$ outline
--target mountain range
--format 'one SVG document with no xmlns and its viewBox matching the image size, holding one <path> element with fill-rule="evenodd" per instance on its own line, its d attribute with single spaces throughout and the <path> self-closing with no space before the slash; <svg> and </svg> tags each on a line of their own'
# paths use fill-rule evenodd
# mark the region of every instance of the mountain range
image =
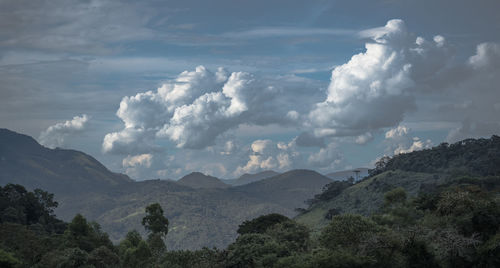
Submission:
<svg viewBox="0 0 500 268">
<path fill-rule="evenodd" d="M 111 172 L 94 158 L 80 151 L 61 149 L 50 149 L 42 146 L 31 137 L 5 129 L 0 129 L 0 184 L 15 183 L 24 185 L 28 189 L 40 188 L 55 194 L 55 199 L 60 203 L 55 213 L 61 218 L 69 221 L 79 212 L 90 220 L 97 221 L 115 242 L 121 240 L 128 231 L 135 229 L 145 234 L 141 223 L 145 208 L 148 204 L 159 202 L 170 222 L 169 231 L 166 242 L 169 249 L 195 249 L 203 247 L 215 247 L 224 248 L 236 238 L 236 230 L 241 222 L 269 213 L 278 213 L 291 217 L 297 215 L 295 208 L 304 207 L 304 201 L 321 192 L 324 185 L 332 180 L 311 170 L 294 170 L 281 174 L 271 171 L 254 174 L 246 174 L 235 180 L 223 180 L 197 172 L 189 174 L 177 181 L 162 180 L 134 181 L 125 175 Z"/>
</svg>

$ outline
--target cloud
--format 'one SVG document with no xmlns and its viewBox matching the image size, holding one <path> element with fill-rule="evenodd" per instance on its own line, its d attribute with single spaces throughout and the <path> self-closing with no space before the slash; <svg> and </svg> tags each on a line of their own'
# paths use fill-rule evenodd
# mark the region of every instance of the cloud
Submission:
<svg viewBox="0 0 500 268">
<path fill-rule="evenodd" d="M 76 134 L 81 133 L 86 130 L 90 117 L 85 114 L 79 116 L 75 116 L 72 120 L 68 120 L 64 122 L 55 124 L 55 125 L 49 127 L 44 131 L 42 131 L 39 137 L 39 140 L 41 144 L 51 148 L 60 147 L 64 145 L 65 141 L 68 136 Z"/>
<path fill-rule="evenodd" d="M 122 167 L 125 168 L 125 173 L 131 177 L 135 179 L 144 180 L 149 178 L 147 177 L 153 175 L 152 169 L 159 168 L 158 163 L 153 163 L 156 161 L 153 161 L 155 157 L 151 154 L 142 154 L 138 155 L 133 156 L 129 155 L 122 160 Z"/>
<path fill-rule="evenodd" d="M 250 146 L 250 150 L 247 163 L 245 165 L 241 165 L 237 167 L 233 174 L 237 176 L 246 173 L 255 173 L 260 171 L 273 169 L 278 170 L 284 170 L 301 165 L 301 160 L 300 154 L 296 149 L 295 139 L 287 143 L 283 142 L 275 142 L 267 139 L 265 140 L 255 140 Z"/>
<path fill-rule="evenodd" d="M 500 131 L 500 122 L 484 122 L 478 121 L 464 120 L 459 127 L 450 130 L 446 138 L 446 142 L 456 142 L 464 139 L 478 137 L 488 137 L 492 135 L 498 135 Z"/>
<path fill-rule="evenodd" d="M 413 136 L 410 129 L 406 126 L 407 122 L 437 124 L 443 129 L 457 126 L 448 135 L 449 140 L 470 136 L 486 135 L 500 129 L 500 123 L 496 117 L 500 108 L 498 93 L 500 59 L 499 44 L 484 43 L 477 46 L 476 53 L 464 61 L 454 57 L 452 47 L 441 34 L 426 39 L 409 32 L 402 20 L 389 20 L 385 26 L 364 31 L 359 36 L 368 39 L 364 51 L 351 57 L 346 63 L 333 68 L 330 82 L 325 91 L 320 84 L 294 75 L 274 76 L 244 72 L 230 72 L 222 68 L 212 69 L 199 66 L 192 70 L 184 71 L 155 90 L 141 92 L 124 97 L 116 114 L 123 122 L 123 129 L 105 135 L 102 148 L 104 152 L 126 155 L 137 155 L 159 151 L 175 145 L 176 163 L 169 166 L 158 166 L 158 172 L 174 174 L 192 170 L 203 170 L 221 174 L 239 174 L 271 169 L 281 170 L 300 167 L 313 167 L 323 170 L 335 169 L 343 162 L 343 155 L 333 141 L 366 144 L 385 131 L 386 154 L 398 154 L 426 148 L 432 145 L 432 141 Z M 276 142 L 265 138 L 297 134 L 301 133 L 289 142 Z M 238 137 L 252 137 L 253 143 L 240 147 Z"/>
<path fill-rule="evenodd" d="M 238 150 L 238 147 L 234 141 L 230 140 L 224 143 L 224 147 L 222 151 L 220 151 L 220 154 L 223 155 L 230 155 L 234 153 Z"/>
<path fill-rule="evenodd" d="M 314 167 L 321 168 L 335 169 L 342 162 L 343 158 L 342 154 L 335 143 L 330 143 L 325 148 L 321 148 L 318 152 L 311 154 L 308 159 L 308 164 Z"/>
<path fill-rule="evenodd" d="M 469 58 L 468 62 L 474 69 L 489 68 L 498 68 L 500 65 L 500 44 L 492 43 L 483 43 L 478 45 L 476 50 L 476 54 Z"/>
<path fill-rule="evenodd" d="M 20 49 L 35 49 L 47 51 L 101 54 L 107 54 L 117 50 L 116 43 L 125 41 L 146 40 L 152 40 L 159 34 L 147 26 L 160 11 L 146 5 L 139 5 L 132 3 L 102 0 L 98 1 L 52 0 L 31 1 L 27 0 L 17 0 L 13 1 L 7 0 L 0 3 L 0 24 L 10 26 L 0 28 L 0 35 L 1 39 L 0 46 Z"/>
<path fill-rule="evenodd" d="M 396 139 L 401 137 L 405 137 L 410 131 L 410 130 L 408 127 L 404 126 L 398 126 L 398 127 L 391 129 L 385 133 L 385 138 L 388 139 Z"/>
<path fill-rule="evenodd" d="M 223 37 L 230 38 L 247 39 L 262 38 L 266 38 L 273 37 L 271 38 L 282 37 L 310 36 L 321 35 L 328 35 L 332 36 L 347 35 L 355 35 L 356 31 L 348 29 L 341 29 L 319 28 L 310 28 L 288 27 L 263 27 L 237 32 L 230 32 L 222 34 Z"/>
<path fill-rule="evenodd" d="M 265 126 L 275 124 L 282 126 L 297 124 L 301 114 L 307 113 L 308 109 L 316 99 L 317 94 L 310 90 L 309 80 L 294 76 L 260 77 L 244 72 L 237 72 L 229 73 L 220 67 L 215 73 L 202 66 L 198 66 L 194 71 L 184 71 L 175 79 L 164 84 L 155 91 L 149 91 L 123 98 L 116 114 L 124 122 L 124 130 L 107 134 L 104 139 L 103 146 L 103 151 L 107 153 L 132 153 L 140 147 L 145 148 L 150 148 L 157 138 L 171 140 L 178 148 L 197 149 L 202 149 L 215 144 L 215 139 L 229 130 L 237 128 L 242 125 Z M 302 102 L 298 104 L 294 101 L 297 97 L 302 98 Z"/>
<path fill-rule="evenodd" d="M 362 32 L 362 36 L 369 37 L 372 41 L 365 45 L 366 51 L 353 56 L 347 63 L 334 68 L 326 99 L 317 105 L 309 114 L 309 119 L 313 127 L 316 136 L 357 136 L 379 129 L 396 125 L 403 120 L 407 113 L 416 109 L 415 102 L 415 94 L 418 90 L 426 88 L 426 81 L 445 68 L 449 60 L 449 53 L 443 36 L 437 36 L 431 41 L 427 41 L 408 32 L 403 20 L 391 20 L 383 27 L 369 30 Z"/>
<path fill-rule="evenodd" d="M 358 144 L 362 145 L 367 143 L 373 140 L 374 138 L 371 132 L 367 132 L 367 133 L 360 135 L 356 137 L 355 138 L 355 143 Z"/>
<path fill-rule="evenodd" d="M 498 107 L 500 107 L 498 86 L 500 83 L 500 44 L 496 43 L 482 43 L 476 46 L 476 53 L 470 57 L 463 65 L 456 66 L 453 75 L 449 78 L 456 82 L 449 85 L 444 99 L 436 112 L 436 117 L 458 122 L 461 125 L 449 131 L 446 141 L 451 142 L 455 142 L 462 139 L 469 138 L 487 137 L 500 133 L 500 120 L 498 117 Z"/>
<path fill-rule="evenodd" d="M 308 147 L 324 147 L 325 143 L 324 138 L 320 137 L 316 137 L 316 136 L 309 132 L 302 132 L 295 140 L 297 146 Z"/>
<path fill-rule="evenodd" d="M 122 162 L 123 167 L 127 168 L 128 167 L 134 167 L 138 166 L 151 167 L 151 164 L 153 156 L 152 154 L 143 154 L 139 155 L 131 156 L 130 155 L 123 159 Z"/>
<path fill-rule="evenodd" d="M 427 149 L 432 147 L 432 141 L 428 139 L 428 140 L 423 141 L 418 137 L 410 137 L 411 129 L 403 125 L 397 127 L 389 130 L 385 133 L 386 153 L 391 154 L 397 155 L 399 154 L 412 152 L 418 150 Z"/>
</svg>

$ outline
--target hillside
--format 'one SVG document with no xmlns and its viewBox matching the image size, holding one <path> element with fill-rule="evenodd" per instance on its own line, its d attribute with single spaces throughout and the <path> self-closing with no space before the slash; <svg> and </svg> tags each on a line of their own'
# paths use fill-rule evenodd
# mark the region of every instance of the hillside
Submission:
<svg viewBox="0 0 500 268">
<path fill-rule="evenodd" d="M 260 173 L 250 174 L 246 173 L 235 179 L 224 180 L 224 182 L 233 186 L 239 186 L 247 184 L 258 181 L 278 175 L 279 175 L 279 173 L 271 170 L 265 170 L 267 171 L 258 172 Z"/>
<path fill-rule="evenodd" d="M 379 210 L 383 202 L 385 193 L 395 188 L 402 187 L 410 197 L 414 197 L 421 193 L 431 192 L 441 185 L 470 176 L 500 176 L 500 139 L 497 135 L 489 139 L 471 139 L 451 144 L 442 144 L 434 148 L 395 156 L 391 158 L 382 159 L 377 164 L 377 168 L 371 171 L 372 175 L 349 187 L 327 200 L 322 200 L 315 202 L 303 213 L 295 218 L 299 221 L 315 230 L 319 230 L 327 224 L 331 215 L 341 213 L 356 213 L 364 215 L 370 215 Z"/>
<path fill-rule="evenodd" d="M 235 190 L 244 192 L 267 201 L 279 204 L 290 209 L 300 208 L 305 206 L 304 201 L 310 198 L 321 191 L 322 188 L 332 180 L 312 170 L 292 170 L 272 177 L 265 179 L 242 186 L 234 187 Z"/>
<path fill-rule="evenodd" d="M 55 193 L 78 193 L 98 189 L 103 190 L 126 184 L 132 181 L 128 176 L 111 172 L 104 166 L 94 158 L 84 153 L 75 150 L 55 149 L 50 149 L 42 146 L 31 137 L 5 129 L 0 129 L 0 186 L 10 182 L 15 182 L 24 185 L 29 189 L 40 188 Z"/>
<path fill-rule="evenodd" d="M 193 172 L 178 180 L 177 183 L 186 186 L 197 189 L 202 188 L 208 188 L 206 189 L 215 188 L 226 188 L 231 186 L 229 185 L 228 185 L 223 182 L 217 178 L 212 176 L 209 176 L 199 172 Z"/>
<path fill-rule="evenodd" d="M 128 231 L 135 229 L 144 234 L 141 220 L 144 215 L 144 208 L 149 204 L 157 202 L 163 207 L 166 216 L 170 222 L 169 231 L 166 242 L 169 249 L 198 249 L 204 247 L 214 247 L 223 248 L 236 239 L 236 230 L 241 222 L 261 215 L 274 212 L 290 216 L 296 215 L 294 211 L 279 205 L 254 198 L 250 195 L 229 189 L 194 189 L 171 181 L 152 180 L 148 181 L 137 182 L 109 194 L 97 193 L 90 193 L 79 196 L 66 196 L 60 200 L 61 204 L 56 213 L 65 219 L 71 219 L 76 211 L 80 212 L 87 217 L 100 223 L 104 231 L 108 233 L 113 241 L 120 241 Z"/>
</svg>

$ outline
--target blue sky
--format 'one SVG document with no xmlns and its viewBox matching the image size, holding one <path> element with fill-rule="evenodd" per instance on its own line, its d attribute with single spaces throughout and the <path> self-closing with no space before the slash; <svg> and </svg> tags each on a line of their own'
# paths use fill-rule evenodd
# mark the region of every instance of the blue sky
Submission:
<svg viewBox="0 0 500 268">
<path fill-rule="evenodd" d="M 500 132 L 500 122 L 496 115 L 500 112 L 500 20 L 496 14 L 500 7 L 498 1 L 156 1 L 36 1 L 2 0 L 0 7 L 0 126 L 31 135 L 47 146 L 78 149 L 91 154 L 114 171 L 124 172 L 136 179 L 177 178 L 194 170 L 226 178 L 268 169 L 280 171 L 296 168 L 310 168 L 324 173 L 353 167 L 370 166 L 377 157 L 416 150 L 469 137 L 486 137 Z"/>
</svg>

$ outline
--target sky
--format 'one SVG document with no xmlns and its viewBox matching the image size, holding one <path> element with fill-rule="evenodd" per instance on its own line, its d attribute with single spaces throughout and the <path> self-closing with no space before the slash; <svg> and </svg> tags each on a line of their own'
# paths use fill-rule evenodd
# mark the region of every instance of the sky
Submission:
<svg viewBox="0 0 500 268">
<path fill-rule="evenodd" d="M 268 170 L 283 171 L 300 168 L 312 169 L 322 173 L 361 167 L 371 167 L 378 158 L 432 147 L 443 143 L 500 134 L 500 69 L 500 2 L 496 0 L 465 1 L 461 0 L 308 1 L 290 0 L 167 1 L 55 0 L 0 0 L 0 126 L 32 136 L 45 146 L 80 150 L 93 156 L 113 171 L 126 173 L 135 180 L 157 179 L 177 179 L 195 170 L 223 178 L 235 178 L 243 174 Z"/>
</svg>

